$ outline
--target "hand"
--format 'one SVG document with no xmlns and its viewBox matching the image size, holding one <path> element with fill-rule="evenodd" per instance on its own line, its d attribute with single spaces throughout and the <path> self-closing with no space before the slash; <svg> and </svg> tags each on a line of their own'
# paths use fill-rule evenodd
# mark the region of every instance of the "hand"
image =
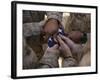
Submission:
<svg viewBox="0 0 100 80">
<path fill-rule="evenodd" d="M 72 54 L 70 49 L 68 45 L 64 42 L 60 36 L 57 36 L 57 39 L 60 46 L 60 50 L 61 50 L 64 57 L 70 57 L 68 56 L 72 57 Z"/>
<path fill-rule="evenodd" d="M 62 35 L 58 35 L 60 36 L 62 40 L 64 40 L 66 44 L 70 47 L 72 53 L 80 53 L 80 52 L 82 48 L 83 47 L 79 44 L 74 43 L 74 42 L 67 37 L 66 37 Z"/>
</svg>

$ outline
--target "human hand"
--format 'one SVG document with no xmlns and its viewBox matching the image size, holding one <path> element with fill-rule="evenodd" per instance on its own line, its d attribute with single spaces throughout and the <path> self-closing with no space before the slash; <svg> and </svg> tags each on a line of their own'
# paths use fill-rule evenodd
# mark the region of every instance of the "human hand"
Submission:
<svg viewBox="0 0 100 80">
<path fill-rule="evenodd" d="M 60 36 L 57 36 L 57 39 L 60 46 L 59 48 L 61 51 L 64 57 L 72 57 L 72 54 L 70 49 L 68 45 L 64 42 Z"/>
<path fill-rule="evenodd" d="M 64 42 L 65 40 L 65 42 L 70 48 L 72 53 L 80 53 L 80 52 L 82 48 L 83 47 L 79 44 L 74 43 L 72 40 L 67 37 L 63 36 L 64 35 L 59 35 Z"/>
</svg>

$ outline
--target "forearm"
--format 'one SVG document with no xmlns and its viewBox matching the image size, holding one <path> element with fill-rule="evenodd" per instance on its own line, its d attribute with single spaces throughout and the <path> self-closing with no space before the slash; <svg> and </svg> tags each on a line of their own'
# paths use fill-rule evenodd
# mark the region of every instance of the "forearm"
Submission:
<svg viewBox="0 0 100 80">
<path fill-rule="evenodd" d="M 49 50 L 45 50 L 47 51 L 45 52 L 43 57 L 42 58 L 40 62 L 41 63 L 45 65 L 47 65 L 51 67 L 58 67 L 59 65 L 58 64 L 59 52 L 58 50 L 51 50 L 53 51 Z"/>
<path fill-rule="evenodd" d="M 24 37 L 26 37 L 34 35 L 40 35 L 42 28 L 43 24 L 44 26 L 45 21 L 44 20 L 40 22 L 36 22 L 28 23 L 23 24 L 23 33 Z"/>
<path fill-rule="evenodd" d="M 71 67 L 79 65 L 78 64 L 76 60 L 72 57 L 68 57 L 64 58 L 64 59 L 62 63 L 62 67 Z"/>
</svg>

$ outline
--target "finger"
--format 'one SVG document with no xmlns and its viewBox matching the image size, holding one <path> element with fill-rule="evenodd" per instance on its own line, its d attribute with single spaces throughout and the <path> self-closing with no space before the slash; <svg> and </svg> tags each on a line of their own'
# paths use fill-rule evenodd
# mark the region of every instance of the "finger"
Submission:
<svg viewBox="0 0 100 80">
<path fill-rule="evenodd" d="M 75 43 L 70 39 L 69 38 L 62 35 L 59 35 L 61 38 L 62 39 L 70 46 L 75 45 Z"/>
<path fill-rule="evenodd" d="M 57 44 L 57 40 L 54 36 L 54 40 Z"/>
<path fill-rule="evenodd" d="M 57 36 L 57 39 L 60 45 L 61 45 L 65 44 L 63 40 L 62 41 L 61 37 Z"/>
<path fill-rule="evenodd" d="M 62 39 L 66 41 L 67 38 L 64 36 L 60 34 L 59 35 Z"/>
<path fill-rule="evenodd" d="M 60 44 L 59 50 L 63 52 L 61 53 L 65 56 L 72 56 L 71 51 L 69 47 L 65 42 L 64 44 L 64 42 L 58 35 L 58 40 Z"/>
</svg>

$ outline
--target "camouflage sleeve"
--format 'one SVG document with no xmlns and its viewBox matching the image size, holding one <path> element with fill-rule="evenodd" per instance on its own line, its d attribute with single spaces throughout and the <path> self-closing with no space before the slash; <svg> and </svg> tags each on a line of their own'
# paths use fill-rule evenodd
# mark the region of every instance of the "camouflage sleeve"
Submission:
<svg viewBox="0 0 100 80">
<path fill-rule="evenodd" d="M 60 12 L 53 12 L 55 11 L 52 12 L 50 11 L 45 13 L 47 13 L 47 19 L 53 18 L 58 20 L 60 23 L 62 20 L 62 14 L 64 13 Z"/>
<path fill-rule="evenodd" d="M 32 35 L 36 35 L 40 34 L 41 30 L 43 25 L 45 24 L 46 20 L 41 20 L 43 21 L 38 22 L 24 23 L 23 25 L 23 29 L 24 37 L 27 37 Z M 60 23 L 62 20 L 62 13 L 60 12 L 54 12 L 48 11 L 50 12 L 46 12 L 47 18 L 48 19 L 52 18 L 57 19 Z"/>
<path fill-rule="evenodd" d="M 43 24 L 44 26 L 45 20 L 38 22 L 26 23 L 23 24 L 23 33 L 24 37 L 26 37 L 34 35 L 40 35 L 42 28 Z"/>
<path fill-rule="evenodd" d="M 77 66 L 78 65 L 76 60 L 74 58 L 70 57 L 69 58 L 65 58 L 62 63 L 62 67 L 68 67 Z"/>
<path fill-rule="evenodd" d="M 49 68 L 54 68 L 59 66 L 58 62 L 59 54 L 59 50 L 51 50 L 47 49 L 45 52 L 45 53 L 40 62 L 41 63 L 43 64 L 42 68 L 45 67 L 49 66 Z"/>
<path fill-rule="evenodd" d="M 37 63 L 38 59 L 35 52 L 32 50 L 32 48 L 27 45 L 25 40 L 24 38 L 23 47 L 23 69 L 31 69 L 35 68 L 35 67 Z"/>
</svg>

